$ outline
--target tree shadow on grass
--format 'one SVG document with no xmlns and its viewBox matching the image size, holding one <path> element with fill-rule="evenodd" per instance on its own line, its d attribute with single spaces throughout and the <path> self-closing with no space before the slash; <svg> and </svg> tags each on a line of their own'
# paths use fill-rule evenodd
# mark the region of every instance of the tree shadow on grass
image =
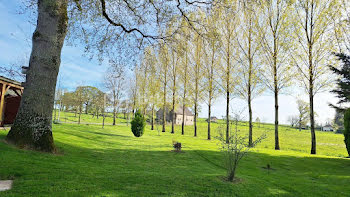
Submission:
<svg viewBox="0 0 350 197">
<path fill-rule="evenodd" d="M 222 164 L 223 157 L 220 151 L 184 150 L 187 154 L 179 154 L 169 151 L 136 150 L 112 148 L 94 149 L 84 148 L 57 141 L 56 146 L 65 150 L 65 155 L 60 156 L 20 150 L 0 142 L 1 153 L 0 158 L 2 165 L 0 169 L 0 177 L 15 177 L 14 190 L 2 193 L 2 196 L 117 196 L 274 196 L 322 196 L 326 195 L 345 196 L 350 192 L 348 185 L 350 181 L 350 165 L 348 160 L 328 158 L 283 156 L 273 156 L 268 154 L 252 152 L 243 160 L 238 169 L 238 177 L 244 181 L 235 185 L 228 183 L 219 178 L 225 175 L 225 169 Z M 276 170 L 268 172 L 263 168 L 268 163 Z"/>
</svg>

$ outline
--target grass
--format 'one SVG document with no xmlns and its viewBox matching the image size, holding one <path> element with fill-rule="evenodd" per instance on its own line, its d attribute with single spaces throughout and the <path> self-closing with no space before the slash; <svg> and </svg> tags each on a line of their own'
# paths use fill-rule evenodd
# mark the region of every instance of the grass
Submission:
<svg viewBox="0 0 350 197">
<path fill-rule="evenodd" d="M 310 147 L 310 134 L 307 130 L 302 132 L 286 127 L 280 127 L 281 151 L 273 151 L 273 126 L 268 124 L 254 128 L 254 136 L 258 136 L 263 133 L 267 133 L 267 139 L 252 150 L 242 162 L 237 172 L 241 182 L 234 184 L 222 180 L 225 172 L 222 155 L 215 140 L 210 141 L 206 140 L 206 123 L 202 119 L 199 125 L 199 134 L 197 138 L 193 137 L 193 128 L 187 125 L 184 137 L 180 133 L 180 127 L 176 127 L 176 134 L 164 133 L 147 129 L 144 136 L 137 138 L 132 135 L 129 127 L 125 125 L 107 126 L 103 129 L 98 125 L 57 124 L 53 126 L 53 131 L 56 145 L 61 153 L 55 155 L 19 149 L 7 144 L 3 141 L 7 132 L 0 131 L 0 179 L 14 179 L 14 186 L 12 190 L 0 193 L 0 196 L 221 196 L 348 196 L 350 192 L 350 159 L 345 159 L 346 153 L 342 135 L 330 133 L 316 132 L 318 155 L 314 156 L 308 154 Z M 183 153 L 172 152 L 172 140 L 180 141 L 183 145 Z M 244 122 L 239 125 L 240 132 L 247 133 L 247 128 Z M 219 124 L 213 123 L 213 137 Z M 268 171 L 264 168 L 268 163 L 273 170 Z M 85 120 L 93 122 L 92 117 Z M 170 131 L 169 125 L 166 131 Z"/>
</svg>

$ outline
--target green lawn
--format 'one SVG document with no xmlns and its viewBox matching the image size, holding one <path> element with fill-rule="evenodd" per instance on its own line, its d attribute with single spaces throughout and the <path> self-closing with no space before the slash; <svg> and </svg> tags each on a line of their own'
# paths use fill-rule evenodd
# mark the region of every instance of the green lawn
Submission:
<svg viewBox="0 0 350 197">
<path fill-rule="evenodd" d="M 201 119 L 198 138 L 192 137 L 193 133 L 192 127 L 186 127 L 185 136 L 181 136 L 180 127 L 176 127 L 176 134 L 164 133 L 147 129 L 144 136 L 140 138 L 133 137 L 129 127 L 125 125 L 107 126 L 103 129 L 98 125 L 59 124 L 52 126 L 56 145 L 60 153 L 56 155 L 17 149 L 3 141 L 7 132 L 0 130 L 0 179 L 14 179 L 14 187 L 11 191 L 0 192 L 0 196 L 152 196 L 300 196 L 350 196 L 350 160 L 342 157 L 347 157 L 342 135 L 330 133 L 316 132 L 318 155 L 312 156 L 308 154 L 310 147 L 310 134 L 307 130 L 300 132 L 294 129 L 282 126 L 280 130 L 281 151 L 273 151 L 273 125 L 254 126 L 254 137 L 266 132 L 267 138 L 258 147 L 252 150 L 242 162 L 238 171 L 238 177 L 242 179 L 240 183 L 234 184 L 223 181 L 222 178 L 225 174 L 222 155 L 215 140 L 210 141 L 206 140 L 206 123 Z M 183 153 L 172 152 L 172 140 L 180 141 L 183 145 Z M 244 122 L 239 127 L 241 133 L 247 133 L 247 127 Z M 214 137 L 219 124 L 214 123 L 212 128 Z M 270 163 L 273 170 L 267 171 L 263 167 Z M 91 122 L 95 121 L 90 116 L 85 119 Z"/>
</svg>

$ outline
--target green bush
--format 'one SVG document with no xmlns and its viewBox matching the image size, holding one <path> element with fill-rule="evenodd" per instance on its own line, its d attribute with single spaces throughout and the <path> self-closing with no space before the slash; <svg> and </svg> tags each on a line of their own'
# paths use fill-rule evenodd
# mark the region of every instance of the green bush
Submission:
<svg viewBox="0 0 350 197">
<path fill-rule="evenodd" d="M 350 109 L 349 109 L 345 112 L 344 117 L 344 129 L 343 133 L 345 138 L 344 141 L 349 155 L 350 157 Z"/>
<path fill-rule="evenodd" d="M 146 126 L 145 118 L 143 116 L 140 112 L 141 111 L 137 111 L 134 118 L 131 122 L 131 129 L 135 137 L 141 137 L 143 135 L 145 126 Z"/>
</svg>

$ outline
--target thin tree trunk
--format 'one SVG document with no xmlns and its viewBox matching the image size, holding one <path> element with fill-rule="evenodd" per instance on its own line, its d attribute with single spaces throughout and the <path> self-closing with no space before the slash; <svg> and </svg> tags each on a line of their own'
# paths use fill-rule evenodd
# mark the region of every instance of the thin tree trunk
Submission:
<svg viewBox="0 0 350 197">
<path fill-rule="evenodd" d="M 68 19 L 67 12 L 67 0 L 56 1 L 52 0 L 38 0 L 38 4 L 37 11 L 38 11 L 37 26 L 32 38 L 32 50 L 30 58 L 29 67 L 26 77 L 26 80 L 19 110 L 14 124 L 6 137 L 7 141 L 21 147 L 25 147 L 40 151 L 53 152 L 55 151 L 54 141 L 52 135 L 52 115 L 55 92 L 57 77 L 61 60 L 61 50 L 63 46 L 67 30 Z"/>
<path fill-rule="evenodd" d="M 154 103 L 152 106 L 152 114 L 151 117 L 152 115 L 151 120 L 151 130 L 154 130 Z M 124 115 L 125 115 L 125 114 L 124 113 Z"/>
<path fill-rule="evenodd" d="M 230 94 L 228 90 L 227 90 L 226 105 L 226 142 L 228 145 L 229 141 L 229 105 L 230 101 L 229 100 L 229 96 Z M 209 121 L 211 121 L 210 118 Z M 228 89 L 228 84 L 227 87 Z"/>
<path fill-rule="evenodd" d="M 314 107 L 313 90 L 313 85 L 312 80 L 313 82 L 312 75 L 310 75 L 310 90 L 309 94 L 310 104 L 310 117 L 311 135 L 311 154 L 316 154 L 316 141 L 315 130 L 314 111 Z M 310 69 L 311 71 L 312 73 L 312 69 Z"/>
<path fill-rule="evenodd" d="M 211 140 L 211 125 L 210 127 L 211 123 L 210 119 L 211 115 L 211 99 L 209 99 L 208 110 L 208 121 L 209 119 L 208 124 L 208 138 L 206 139 Z"/>
<path fill-rule="evenodd" d="M 186 102 L 187 80 L 187 72 L 188 68 L 187 51 L 186 52 L 186 60 L 184 74 L 185 74 L 184 79 L 184 88 L 183 103 L 183 112 L 182 127 L 182 135 L 184 135 L 185 127 L 185 116 L 186 118 L 185 113 Z"/>
<path fill-rule="evenodd" d="M 174 124 L 175 118 L 175 102 L 176 86 L 176 76 L 175 65 L 172 66 L 174 66 L 173 69 L 173 85 L 172 100 L 172 115 L 171 113 L 172 119 L 172 128 L 171 133 L 174 133 L 175 131 L 174 125 L 175 123 Z M 173 56 L 174 58 L 174 55 Z"/>
<path fill-rule="evenodd" d="M 173 95 L 172 110 L 172 114 L 171 112 L 172 120 L 172 128 L 171 133 L 174 133 L 175 132 L 174 125 L 175 123 L 174 122 L 176 117 L 175 116 L 175 94 L 173 91 Z"/>
<path fill-rule="evenodd" d="M 196 138 L 197 134 L 197 118 L 198 114 L 197 109 L 197 101 L 195 101 L 194 110 L 195 114 L 194 112 L 194 135 Z"/>
<path fill-rule="evenodd" d="M 252 116 L 252 105 L 251 107 L 252 94 L 251 90 L 252 86 L 252 69 L 253 65 L 251 53 L 251 30 L 250 28 L 249 35 L 249 46 L 248 50 L 249 58 L 249 68 L 248 85 L 248 99 L 249 117 L 249 147 L 252 147 L 253 145 L 253 133 Z M 251 20 L 250 18 L 250 22 L 251 24 Z"/>
<path fill-rule="evenodd" d="M 116 125 L 116 109 L 114 105 L 113 110 L 113 125 Z"/>
<path fill-rule="evenodd" d="M 117 91 L 113 90 L 113 124 L 111 125 L 116 125 L 116 98 L 117 100 L 116 92 Z"/>
<path fill-rule="evenodd" d="M 163 92 L 164 90 L 163 101 L 163 119 L 162 128 L 162 132 L 165 132 L 166 120 L 166 85 L 164 82 L 164 87 Z M 166 79 L 165 80 L 166 82 Z"/>
<path fill-rule="evenodd" d="M 278 128 L 279 124 L 278 117 L 278 107 L 279 109 L 278 102 L 278 93 L 275 89 L 275 150 L 280 150 L 279 141 L 279 137 Z"/>
<path fill-rule="evenodd" d="M 81 120 L 82 106 L 80 106 L 79 111 L 79 115 L 78 124 L 80 124 Z"/>
<path fill-rule="evenodd" d="M 252 112 L 251 99 L 251 95 L 248 95 L 248 100 L 249 116 L 249 146 L 252 147 L 253 145 L 253 136 L 252 138 L 253 132 L 252 117 Z"/>
<path fill-rule="evenodd" d="M 186 116 L 185 115 L 185 104 L 183 104 L 183 108 L 182 113 L 183 111 L 182 120 L 182 135 L 184 135 L 184 131 L 185 121 Z"/>
<path fill-rule="evenodd" d="M 273 65 L 274 83 L 274 88 L 275 106 L 275 150 L 280 150 L 279 141 L 278 128 L 279 124 L 278 117 L 279 119 L 278 112 L 279 107 L 278 102 L 278 86 L 277 69 L 277 45 L 276 34 L 277 33 L 273 32 L 274 42 L 274 46 L 273 61 Z"/>
</svg>

